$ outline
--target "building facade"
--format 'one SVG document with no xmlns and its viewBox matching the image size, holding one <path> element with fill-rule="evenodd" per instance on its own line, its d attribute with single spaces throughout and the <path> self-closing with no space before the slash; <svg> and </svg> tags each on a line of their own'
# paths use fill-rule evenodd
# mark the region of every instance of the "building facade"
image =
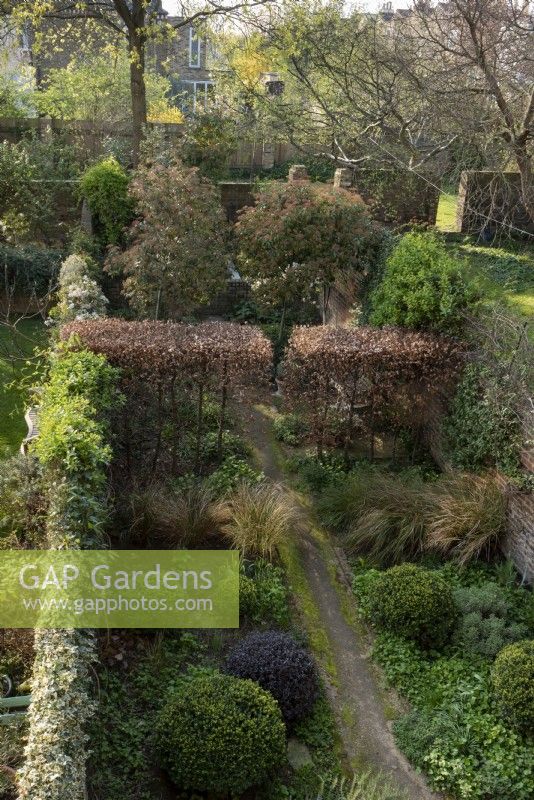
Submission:
<svg viewBox="0 0 534 800">
<path fill-rule="evenodd" d="M 146 48 L 147 68 L 155 70 L 170 80 L 175 104 L 188 114 L 207 108 L 215 84 L 210 66 L 210 47 L 207 41 L 200 36 L 195 26 L 180 17 L 172 17 L 163 9 L 161 0 L 153 0 L 146 14 L 152 26 L 161 26 L 161 35 L 156 34 L 150 38 Z M 40 48 L 35 45 L 35 36 L 30 32 L 24 34 L 24 41 L 19 37 L 17 46 L 13 48 L 13 59 L 22 58 L 34 68 L 37 86 L 44 85 L 51 69 L 66 68 L 75 57 L 83 59 L 79 51 L 79 41 L 84 43 L 83 52 L 95 55 L 102 53 L 111 45 L 124 46 L 124 36 L 93 20 L 55 19 L 46 22 L 47 35 L 61 42 L 61 46 Z"/>
<path fill-rule="evenodd" d="M 163 36 L 161 41 L 153 41 L 148 45 L 147 57 L 154 65 L 158 72 L 167 76 L 171 81 L 177 104 L 187 113 L 206 110 L 214 90 L 213 61 L 210 44 L 200 36 L 197 29 L 190 23 L 184 24 L 184 18 L 170 16 L 162 7 L 161 0 L 153 0 L 151 10 L 156 20 L 166 27 L 175 29 L 173 36 Z"/>
</svg>

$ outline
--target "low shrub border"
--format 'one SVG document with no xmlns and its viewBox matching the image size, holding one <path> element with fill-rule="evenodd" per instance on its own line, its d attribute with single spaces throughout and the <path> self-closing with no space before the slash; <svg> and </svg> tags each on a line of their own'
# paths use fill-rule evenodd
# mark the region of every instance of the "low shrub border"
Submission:
<svg viewBox="0 0 534 800">
<path fill-rule="evenodd" d="M 355 565 L 354 588 L 361 617 L 377 626 L 372 656 L 383 670 L 386 684 L 395 688 L 410 704 L 412 710 L 396 719 L 393 728 L 398 746 L 415 767 L 425 773 L 432 788 L 458 800 L 484 800 L 497 797 L 501 800 L 530 800 L 534 790 L 533 741 L 527 714 L 532 713 L 532 643 L 528 641 L 514 643 L 501 650 L 493 664 L 493 651 L 483 656 L 452 639 L 448 644 L 442 642 L 429 651 L 414 640 L 413 631 L 388 630 L 373 614 L 373 598 L 388 573 Z M 460 592 L 479 595 L 492 586 L 492 607 L 506 609 L 511 622 L 531 628 L 530 592 L 516 585 L 502 568 L 479 562 L 462 568 L 449 562 L 431 570 L 457 598 Z M 469 605 L 464 604 L 458 610 L 458 629 L 472 616 Z M 507 694 L 506 699 L 498 692 L 503 686 Z M 414 565 L 404 565 L 404 569 L 414 569 Z M 513 712 L 517 708 L 522 718 Z"/>
</svg>

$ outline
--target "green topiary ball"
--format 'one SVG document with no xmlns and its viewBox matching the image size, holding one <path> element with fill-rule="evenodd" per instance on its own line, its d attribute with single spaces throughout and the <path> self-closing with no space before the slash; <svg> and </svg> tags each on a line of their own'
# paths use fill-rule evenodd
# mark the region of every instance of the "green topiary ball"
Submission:
<svg viewBox="0 0 534 800">
<path fill-rule="evenodd" d="M 412 564 L 402 564 L 383 572 L 371 585 L 369 598 L 371 619 L 379 625 L 399 635 L 416 641 L 424 648 L 439 647 L 445 643 L 452 630 L 457 615 L 451 588 L 445 580 L 435 572 Z"/>
<path fill-rule="evenodd" d="M 524 640 L 504 647 L 499 653 L 492 668 L 492 681 L 495 695 L 503 713 L 507 717 L 518 727 L 526 731 L 534 731 L 534 640 Z"/>
<path fill-rule="evenodd" d="M 283 764 L 286 752 L 285 728 L 279 706 L 272 696 L 252 681 L 212 672 L 201 672 L 197 670 L 185 675 L 175 688 L 160 713 L 157 725 L 157 738 L 164 766 L 175 783 L 183 789 L 221 793 L 239 794 L 263 781 L 269 773 Z"/>
</svg>

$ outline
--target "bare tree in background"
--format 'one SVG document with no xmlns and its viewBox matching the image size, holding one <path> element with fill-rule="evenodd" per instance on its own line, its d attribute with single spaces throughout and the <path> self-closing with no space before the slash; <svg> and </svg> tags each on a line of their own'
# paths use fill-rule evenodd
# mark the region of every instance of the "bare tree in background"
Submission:
<svg viewBox="0 0 534 800">
<path fill-rule="evenodd" d="M 415 173 L 438 186 L 446 179 L 457 179 L 459 170 L 471 167 L 520 171 L 522 200 L 530 218 L 534 220 L 534 188 L 532 158 L 534 103 L 534 42 L 527 0 L 452 0 L 446 3 L 414 2 L 406 13 L 365 13 L 358 9 L 347 16 L 342 3 L 287 0 L 278 14 L 274 10 L 270 26 L 263 31 L 266 43 L 284 58 L 285 90 L 282 97 L 266 102 L 275 128 L 298 145 L 321 141 L 326 154 L 339 164 L 354 167 L 400 168 Z"/>
<path fill-rule="evenodd" d="M 451 0 L 433 6 L 423 2 L 415 3 L 412 16 L 404 27 L 407 51 L 418 54 L 417 62 L 401 61 L 403 68 L 435 114 L 452 126 L 458 127 L 463 140 L 475 136 L 502 150 L 502 169 L 516 167 L 520 173 L 522 201 L 530 217 L 534 222 L 534 19 L 531 13 L 529 0 Z"/>
<path fill-rule="evenodd" d="M 405 61 L 411 64 L 416 55 L 408 53 L 400 30 L 395 23 L 386 22 L 381 15 L 356 12 L 347 18 L 337 2 L 312 8 L 298 1 L 285 5 L 284 11 L 266 33 L 270 45 L 286 56 L 286 92 L 270 106 L 281 130 L 286 129 L 294 143 L 323 141 L 327 155 L 339 164 L 354 167 L 369 165 L 405 166 L 414 171 L 435 173 L 441 155 L 458 138 L 454 128 L 441 129 L 440 118 L 432 115 L 426 96 L 421 94 L 404 67 Z"/>
</svg>

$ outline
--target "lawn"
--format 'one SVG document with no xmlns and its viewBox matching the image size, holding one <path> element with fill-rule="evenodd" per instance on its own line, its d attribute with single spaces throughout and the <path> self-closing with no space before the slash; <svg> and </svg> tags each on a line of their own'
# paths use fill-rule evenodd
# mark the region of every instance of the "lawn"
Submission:
<svg viewBox="0 0 534 800">
<path fill-rule="evenodd" d="M 35 349 L 45 346 L 47 335 L 46 328 L 41 320 L 24 320 L 19 324 L 16 335 L 6 327 L 0 326 L 0 379 L 1 383 L 0 398 L 0 457 L 17 451 L 27 431 L 24 413 L 27 402 L 27 394 L 25 376 L 31 375 L 31 367 L 26 364 L 27 359 L 32 355 Z"/>
<path fill-rule="evenodd" d="M 457 230 L 456 223 L 457 194 L 444 192 L 440 194 L 436 218 L 436 225 L 438 229 L 444 232 L 453 232 Z"/>
<path fill-rule="evenodd" d="M 515 240 L 503 241 L 496 245 L 482 245 L 473 237 L 466 236 L 461 240 L 448 243 L 449 249 L 466 261 L 470 272 L 480 281 L 484 296 L 492 300 L 504 302 L 521 318 L 532 322 L 534 318 L 534 244 Z"/>
<path fill-rule="evenodd" d="M 534 244 L 513 240 L 501 242 L 497 245 L 483 245 L 474 237 L 465 236 L 462 242 L 455 241 L 449 244 L 452 250 L 467 260 L 470 267 L 477 276 L 482 279 L 485 294 L 493 299 L 506 301 L 519 314 L 532 320 L 534 315 Z M 436 227 L 444 233 L 456 232 L 456 216 L 457 194 L 444 192 L 440 196 L 436 219 Z"/>
</svg>

